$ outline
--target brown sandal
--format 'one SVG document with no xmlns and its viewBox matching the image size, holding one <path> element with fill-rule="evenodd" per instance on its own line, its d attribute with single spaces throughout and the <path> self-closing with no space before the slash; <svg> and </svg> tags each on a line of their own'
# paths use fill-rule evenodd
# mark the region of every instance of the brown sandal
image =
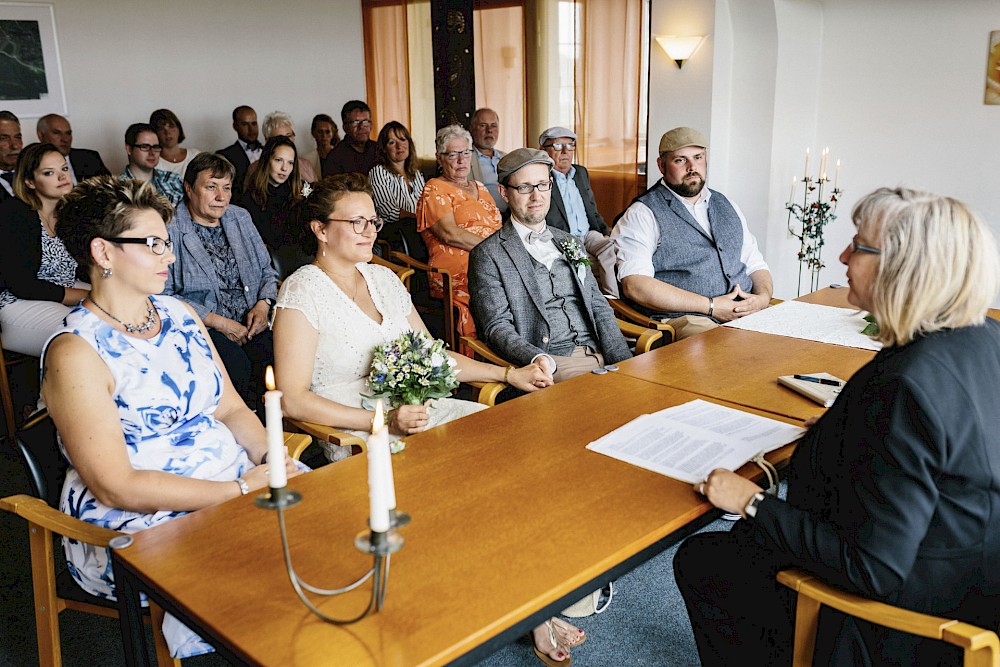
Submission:
<svg viewBox="0 0 1000 667">
<path fill-rule="evenodd" d="M 548 667 L 570 667 L 572 660 L 569 649 L 558 642 L 555 635 L 552 625 L 552 619 L 548 619 L 544 624 L 548 631 L 550 641 L 554 647 L 553 651 L 558 650 L 563 652 L 566 656 L 563 660 L 558 660 L 550 656 L 547 652 L 543 652 L 537 645 L 534 638 L 534 630 L 530 633 L 533 650 L 540 661 Z"/>
</svg>

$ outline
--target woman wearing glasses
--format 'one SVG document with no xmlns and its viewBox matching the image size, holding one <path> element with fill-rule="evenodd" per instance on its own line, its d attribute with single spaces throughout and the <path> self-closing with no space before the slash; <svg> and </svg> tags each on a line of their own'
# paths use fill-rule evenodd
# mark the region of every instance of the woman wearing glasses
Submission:
<svg viewBox="0 0 1000 667">
<path fill-rule="evenodd" d="M 706 533 L 688 539 L 675 556 L 675 575 L 690 614 L 702 665 L 790 665 L 795 594 L 774 582 L 778 569 L 801 567 L 835 586 L 888 604 L 996 629 L 998 622 L 1000 547 L 1000 450 L 995 446 L 1000 420 L 995 401 L 1000 393 L 1000 323 L 984 315 L 1000 289 L 1000 262 L 994 240 L 983 222 L 955 199 L 912 190 L 883 188 L 863 198 L 854 209 L 855 237 L 839 258 L 847 267 L 850 303 L 875 315 L 883 349 L 847 382 L 835 404 L 809 428 L 790 462 L 787 501 L 765 495 L 757 485 L 729 471 L 717 470 L 694 488 L 718 508 L 747 516 L 728 533 Z M 821 613 L 813 664 L 887 665 L 962 664 L 961 652 L 952 647 L 832 613 Z"/>
<path fill-rule="evenodd" d="M 404 331 L 427 331 L 402 283 L 390 269 L 370 264 L 372 246 L 383 223 L 377 216 L 366 176 L 352 173 L 327 178 L 320 182 L 304 203 L 302 220 L 309 230 L 304 235 L 316 260 L 292 274 L 281 286 L 273 325 L 276 379 L 288 417 L 337 427 L 363 436 L 369 432 L 374 412 L 363 401 L 375 346 L 397 339 Z M 403 406 L 389 412 L 388 423 L 392 435 L 405 436 L 469 414 L 485 407 L 475 403 L 446 398 L 427 406 Z M 506 381 L 526 392 L 552 383 L 537 365 L 504 369 L 452 353 L 463 381 Z M 348 454 L 331 447 L 325 452 L 330 460 L 338 460 Z"/>
<path fill-rule="evenodd" d="M 438 131 L 436 138 L 437 160 L 443 176 L 429 180 L 417 205 L 417 228 L 422 234 L 428 249 L 430 266 L 445 268 L 451 273 L 453 284 L 453 302 L 458 310 L 456 327 L 460 336 L 475 337 L 475 326 L 469 309 L 468 272 L 468 258 L 470 250 L 501 227 L 501 215 L 485 185 L 470 178 L 471 161 L 474 157 L 471 136 L 462 126 L 450 125 Z M 432 296 L 442 298 L 442 286 L 439 280 L 431 285 Z"/>
<path fill-rule="evenodd" d="M 16 196 L 5 201 L 0 207 L 0 265 L 6 289 L 0 292 L 0 329 L 5 350 L 36 356 L 40 355 L 43 343 L 53 332 L 61 328 L 63 320 L 73 306 L 86 296 L 89 286 L 76 280 L 77 264 L 66 250 L 56 231 L 56 206 L 60 198 L 73 189 L 68 164 L 53 144 L 35 143 L 23 148 L 14 174 L 13 189 Z"/>
<path fill-rule="evenodd" d="M 110 529 L 133 532 L 160 524 L 183 514 L 245 494 L 266 485 L 268 465 L 283 465 L 291 476 L 298 473 L 290 458 L 265 464 L 266 438 L 262 425 L 236 393 L 195 310 L 179 300 L 160 295 L 174 259 L 166 228 L 172 206 L 146 182 L 99 177 L 81 183 L 59 203 L 59 231 L 69 252 L 88 273 L 94 286 L 89 296 L 66 317 L 66 326 L 48 341 L 43 358 L 42 398 L 59 432 L 61 444 L 70 463 L 59 507 L 70 516 Z M 64 546 L 72 577 L 92 595 L 113 599 L 115 592 L 107 550 L 66 539 Z M 175 658 L 208 652 L 211 648 L 169 616 L 163 630 Z"/>
</svg>

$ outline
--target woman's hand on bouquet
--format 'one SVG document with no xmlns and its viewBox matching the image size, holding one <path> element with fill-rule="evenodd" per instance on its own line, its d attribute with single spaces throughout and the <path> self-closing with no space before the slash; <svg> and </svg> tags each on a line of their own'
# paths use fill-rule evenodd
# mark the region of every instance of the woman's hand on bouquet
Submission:
<svg viewBox="0 0 1000 667">
<path fill-rule="evenodd" d="M 429 422 L 428 407 L 430 400 L 422 405 L 404 405 L 389 411 L 388 416 L 389 434 L 401 436 L 411 435 L 425 429 Z"/>
</svg>

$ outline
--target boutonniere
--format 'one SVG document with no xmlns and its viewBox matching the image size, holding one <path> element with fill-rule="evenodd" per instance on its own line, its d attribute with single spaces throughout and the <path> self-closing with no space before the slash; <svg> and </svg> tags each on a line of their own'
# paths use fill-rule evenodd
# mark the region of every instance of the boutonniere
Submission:
<svg viewBox="0 0 1000 667">
<path fill-rule="evenodd" d="M 591 263 L 586 252 L 577 239 L 573 237 L 562 239 L 559 243 L 560 248 L 566 258 L 576 271 L 581 282 L 584 282 L 586 267 L 590 266 Z"/>
</svg>

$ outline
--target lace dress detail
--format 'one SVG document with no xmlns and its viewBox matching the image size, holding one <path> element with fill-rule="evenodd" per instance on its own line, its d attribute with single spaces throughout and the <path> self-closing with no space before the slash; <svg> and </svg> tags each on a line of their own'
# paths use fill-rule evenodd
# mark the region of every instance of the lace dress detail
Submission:
<svg viewBox="0 0 1000 667">
<path fill-rule="evenodd" d="M 381 266 L 363 263 L 356 265 L 366 281 L 373 302 L 383 319 L 381 325 L 370 318 L 316 265 L 307 265 L 298 270 L 284 282 L 278 296 L 277 308 L 290 308 L 302 312 L 311 326 L 319 332 L 310 390 L 315 394 L 350 407 L 364 407 L 362 393 L 369 393 L 366 382 L 371 366 L 374 348 L 378 345 L 392 341 L 411 328 L 407 320 L 412 308 L 410 297 L 402 283 L 392 271 Z M 436 400 L 429 411 L 429 428 L 483 409 L 481 404 L 449 398 Z M 369 434 L 365 431 L 349 431 L 363 437 Z"/>
</svg>

